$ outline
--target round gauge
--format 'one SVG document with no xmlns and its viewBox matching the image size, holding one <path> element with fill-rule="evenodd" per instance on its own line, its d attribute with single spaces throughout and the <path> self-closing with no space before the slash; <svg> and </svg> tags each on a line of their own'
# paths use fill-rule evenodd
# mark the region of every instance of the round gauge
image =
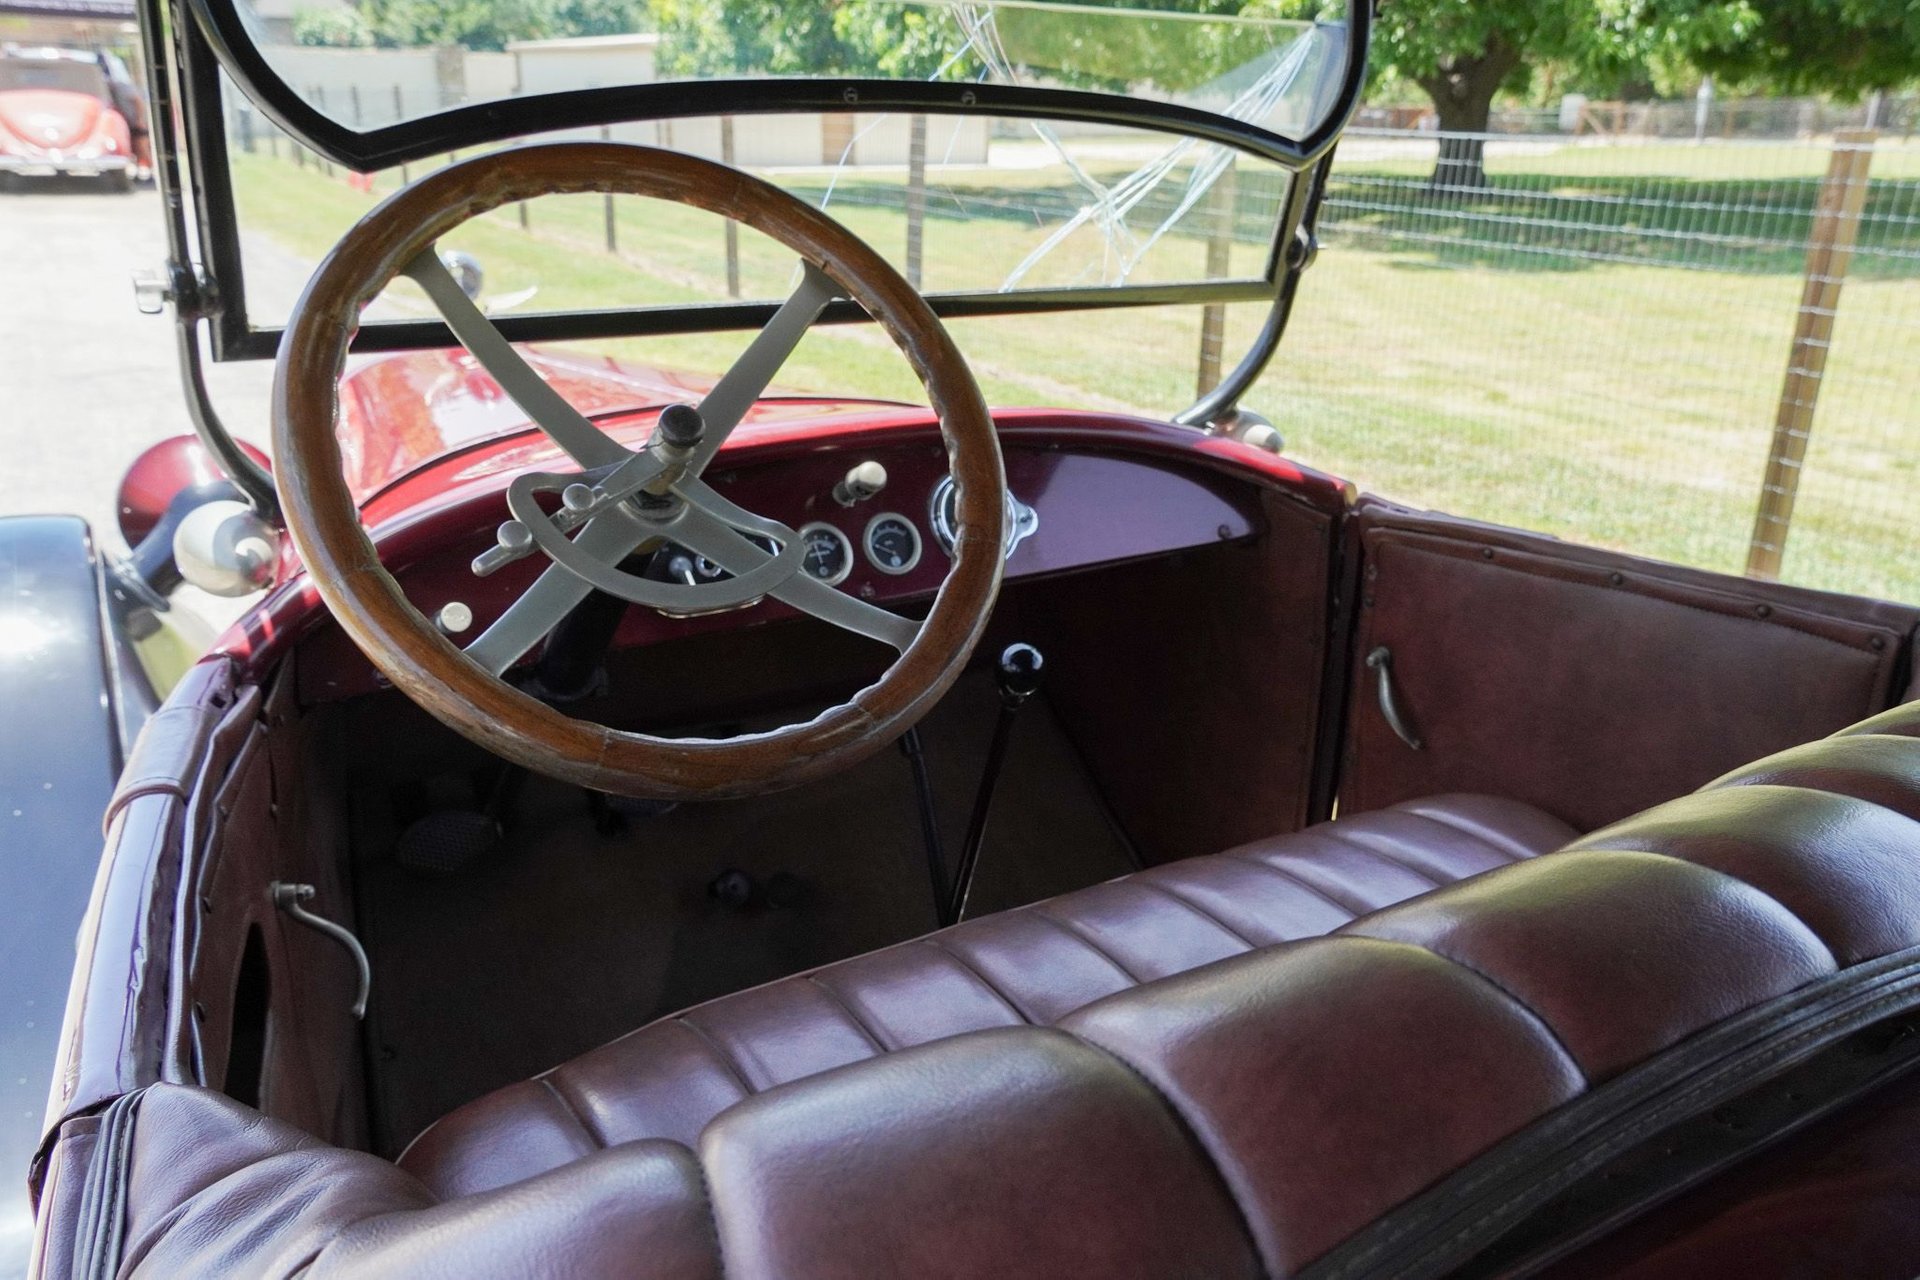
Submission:
<svg viewBox="0 0 1920 1280">
<path fill-rule="evenodd" d="M 891 575 L 900 575 L 911 571 L 921 560 L 922 544 L 918 530 L 908 518 L 898 513 L 884 512 L 875 516 L 866 527 L 863 540 L 867 558 L 879 572 Z"/>
<path fill-rule="evenodd" d="M 848 536 L 832 525 L 816 522 L 802 526 L 797 532 L 803 543 L 803 565 L 806 572 L 827 585 L 837 585 L 845 580 L 853 567 L 854 551 Z"/>
<path fill-rule="evenodd" d="M 949 475 L 940 481 L 932 495 L 930 503 L 930 523 L 936 539 L 945 553 L 952 556 L 958 522 L 957 513 L 957 487 Z M 1010 557 L 1021 542 L 1037 530 L 1038 524 L 1037 512 L 1017 498 L 1009 491 L 1006 496 L 1005 537 L 1004 557 Z"/>
</svg>

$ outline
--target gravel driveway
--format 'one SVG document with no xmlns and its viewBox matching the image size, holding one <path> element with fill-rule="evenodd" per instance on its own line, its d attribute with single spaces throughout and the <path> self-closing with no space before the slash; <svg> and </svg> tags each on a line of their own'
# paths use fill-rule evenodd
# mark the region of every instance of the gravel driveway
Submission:
<svg viewBox="0 0 1920 1280">
<path fill-rule="evenodd" d="M 115 490 L 125 469 L 142 448 L 165 437 L 191 431 L 176 361 L 170 318 L 140 315 L 134 308 L 129 276 L 137 269 L 158 267 L 165 254 L 160 200 L 150 188 L 119 196 L 66 186 L 0 194 L 0 261 L 6 272 L 0 291 L 0 513 L 73 512 L 90 519 L 103 546 L 119 544 L 113 512 Z M 209 367 L 208 379 L 217 405 L 234 433 L 258 445 L 266 443 L 270 361 Z"/>
</svg>

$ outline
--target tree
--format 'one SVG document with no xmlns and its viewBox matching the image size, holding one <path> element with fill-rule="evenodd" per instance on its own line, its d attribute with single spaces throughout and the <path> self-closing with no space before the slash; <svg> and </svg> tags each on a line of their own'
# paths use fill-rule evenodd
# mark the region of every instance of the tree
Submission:
<svg viewBox="0 0 1920 1280">
<path fill-rule="evenodd" d="M 345 48 L 370 46 L 374 44 L 373 32 L 359 11 L 351 8 L 296 8 L 292 14 L 291 27 L 295 43 L 300 45 Z"/>
<path fill-rule="evenodd" d="M 356 42 L 401 48 L 458 46 L 471 50 L 502 50 L 510 41 L 562 37 L 620 34 L 651 29 L 651 14 L 646 0 L 363 0 L 357 10 L 322 11 L 353 37 L 364 31 L 367 37 Z M 350 43 L 345 39 L 306 39 L 301 25 L 304 11 L 295 15 L 295 35 L 301 43 Z M 332 27 L 315 22 L 308 25 L 315 36 L 333 35 Z"/>
<path fill-rule="evenodd" d="M 966 37 L 952 6 L 903 0 L 834 0 L 795 5 L 789 0 L 653 0 L 661 34 L 663 68 L 678 76 L 740 73 L 872 76 L 898 79 L 973 78 L 983 65 L 965 46 Z M 1192 14 L 1235 14 L 1266 9 L 1270 0 L 1069 0 L 1073 7 L 1001 7 L 993 16 L 999 45 L 1013 62 L 1055 83 L 1120 92 L 1148 82 L 1173 90 L 1193 88 L 1248 62 L 1271 48 L 1271 35 L 1260 27 L 1185 22 Z M 1157 21 L 1141 10 L 1176 13 L 1179 20 Z M 1127 11 L 1104 21 L 1101 10 Z"/>
<path fill-rule="evenodd" d="M 1500 88 L 1521 88 L 1531 65 L 1553 60 L 1598 75 L 1617 75 L 1639 64 L 1661 31 L 1648 7 L 1639 0 L 1382 0 L 1375 32 L 1375 62 L 1390 66 L 1427 92 L 1443 132 L 1485 133 Z M 1479 138 L 1443 138 L 1431 182 L 1438 188 L 1476 188 L 1487 185 Z"/>
<path fill-rule="evenodd" d="M 578 37 L 620 35 L 653 31 L 652 11 L 646 0 L 558 0 L 552 5 L 550 16 L 551 33 L 557 37 Z"/>
<path fill-rule="evenodd" d="M 472 50 L 500 51 L 511 41 L 541 38 L 551 34 L 550 12 L 542 0 L 366 0 L 359 9 L 373 33 L 377 46 L 398 48 L 457 46 Z"/>
<path fill-rule="evenodd" d="M 1726 83 L 1790 94 L 1825 93 L 1852 100 L 1872 91 L 1893 89 L 1920 78 L 1920 6 L 1909 0 L 1737 0 L 1733 3 L 1668 1 L 1674 6 L 1667 15 L 1677 45 L 1696 67 Z"/>
<path fill-rule="evenodd" d="M 878 0 L 845 0 L 837 4 L 794 4 L 787 0 L 654 0 L 654 13 L 663 37 L 660 49 L 662 71 L 688 77 L 736 74 L 877 76 L 914 79 L 932 76 L 946 59 L 951 28 L 942 11 Z"/>
<path fill-rule="evenodd" d="M 1492 100 L 1503 87 L 1521 87 L 1530 64 L 1549 60 L 1601 71 L 1631 66 L 1644 52 L 1656 31 L 1633 0 L 1382 0 L 1375 32 L 1374 62 L 1391 66 L 1431 97 L 1442 133 L 1480 134 L 1488 129 Z M 1486 185 L 1482 141 L 1477 138 L 1443 138 L 1431 182 L 1435 188 L 1472 189 Z"/>
</svg>

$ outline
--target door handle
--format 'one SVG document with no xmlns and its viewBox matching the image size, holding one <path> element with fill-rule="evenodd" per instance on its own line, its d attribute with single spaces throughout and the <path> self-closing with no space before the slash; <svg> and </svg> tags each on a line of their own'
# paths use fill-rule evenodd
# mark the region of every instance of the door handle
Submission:
<svg viewBox="0 0 1920 1280">
<path fill-rule="evenodd" d="M 1376 674 L 1376 692 L 1380 712 L 1390 728 L 1410 749 L 1417 751 L 1424 749 L 1423 740 L 1413 731 L 1401 710 L 1395 692 L 1391 673 L 1392 655 L 1389 647 L 1382 645 L 1373 649 L 1365 659 L 1366 666 Z"/>
<path fill-rule="evenodd" d="M 352 932 L 335 922 L 307 910 L 305 903 L 316 897 L 317 889 L 310 884 L 273 881 L 270 886 L 271 898 L 275 905 L 294 920 L 332 939 L 349 952 L 357 970 L 357 992 L 349 1011 L 356 1020 L 364 1019 L 370 992 L 371 976 L 370 964 L 365 950 Z"/>
</svg>

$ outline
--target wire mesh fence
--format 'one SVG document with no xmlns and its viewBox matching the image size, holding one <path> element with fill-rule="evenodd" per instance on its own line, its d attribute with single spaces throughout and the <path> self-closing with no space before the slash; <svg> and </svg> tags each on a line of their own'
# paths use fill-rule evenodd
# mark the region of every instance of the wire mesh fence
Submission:
<svg viewBox="0 0 1920 1280">
<path fill-rule="evenodd" d="M 1920 145 L 1890 134 L 1731 141 L 1550 135 L 1460 135 L 1357 129 L 1343 142 L 1319 220 L 1323 250 L 1305 282 L 1280 356 L 1246 400 L 1279 424 L 1292 455 L 1395 499 L 1727 572 L 1758 572 L 1825 588 L 1920 601 L 1920 558 L 1911 551 L 1920 440 Z M 1248 302 L 1205 312 L 1199 306 L 958 322 L 954 327 L 993 400 L 1173 413 L 1252 342 L 1265 307 Z M 501 211 L 494 220 L 533 241 L 615 253 L 642 288 L 666 252 L 656 218 L 608 208 Z M 936 173 L 924 205 L 931 219 L 968 225 L 1067 216 L 1073 192 L 970 190 L 955 172 Z M 1187 231 L 1249 263 L 1261 256 L 1281 187 L 1245 170 Z M 827 182 L 835 210 L 886 250 L 910 198 L 898 180 Z M 900 395 L 910 386 L 839 332 L 820 362 L 837 392 Z M 668 272 L 673 288 L 718 287 L 721 242 L 700 232 Z M 249 160 L 324 175 L 271 127 L 235 123 L 254 132 Z M 621 353 L 668 363 L 706 355 L 668 341 Z M 518 251 L 501 241 L 481 256 L 512 286 Z M 544 303 L 562 303 L 551 266 L 528 276 Z M 240 169 L 242 206 L 264 178 Z M 360 198 L 367 202 L 405 175 L 387 174 Z"/>
<path fill-rule="evenodd" d="M 1859 135 L 1773 142 L 1576 141 L 1482 135 L 1441 164 L 1443 140 L 1431 134 L 1359 131 L 1344 142 L 1320 220 L 1325 250 L 1303 290 L 1286 348 L 1291 359 L 1262 388 L 1286 416 L 1294 452 L 1395 498 L 1730 572 L 1754 571 L 1839 590 L 1920 600 L 1920 558 L 1912 554 L 1915 478 L 1920 468 L 1920 284 L 1920 146 Z"/>
</svg>

